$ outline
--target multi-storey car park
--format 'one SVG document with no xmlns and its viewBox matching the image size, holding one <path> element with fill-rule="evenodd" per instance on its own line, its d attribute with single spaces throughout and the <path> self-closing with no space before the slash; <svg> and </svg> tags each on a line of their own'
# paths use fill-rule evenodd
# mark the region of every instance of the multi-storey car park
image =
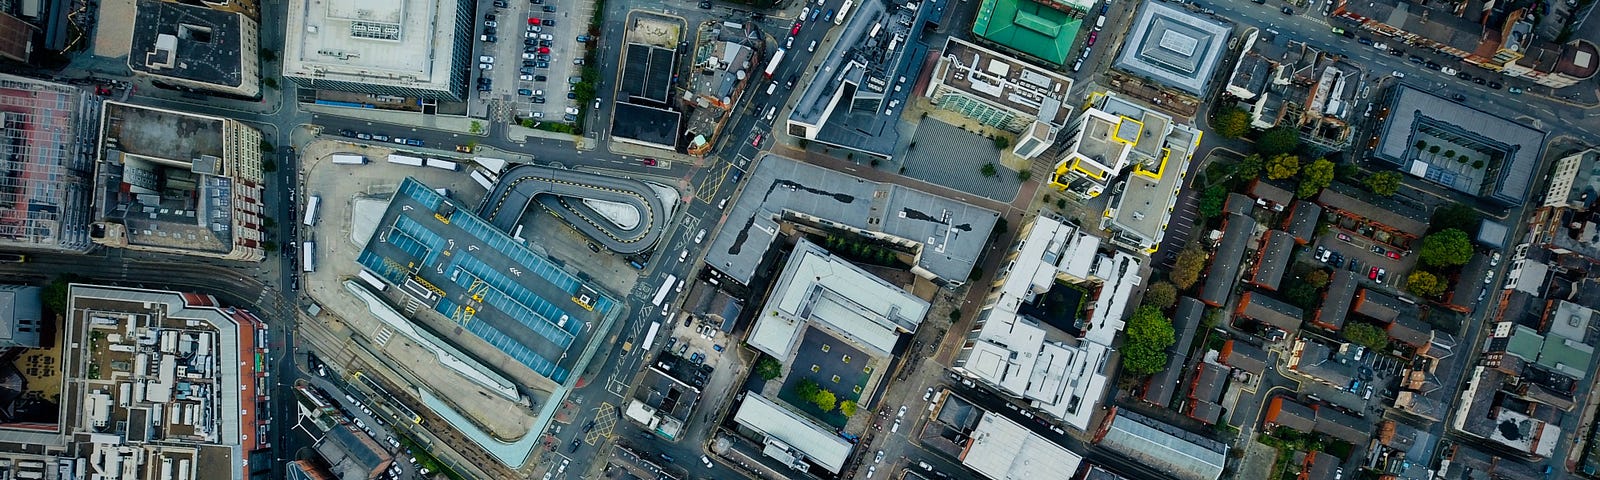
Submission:
<svg viewBox="0 0 1600 480">
<path fill-rule="evenodd" d="M 92 187 L 91 175 L 96 152 L 94 147 L 100 113 L 100 101 L 80 88 L 62 84 L 0 74 L 0 146 L 4 151 L 6 175 L 0 176 L 0 244 L 10 248 L 67 252 L 86 252 L 92 245 L 89 236 L 89 216 Z"/>
</svg>

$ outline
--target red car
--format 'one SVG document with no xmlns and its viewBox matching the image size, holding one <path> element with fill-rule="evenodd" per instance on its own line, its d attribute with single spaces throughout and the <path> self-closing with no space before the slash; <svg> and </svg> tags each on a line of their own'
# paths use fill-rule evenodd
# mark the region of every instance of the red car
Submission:
<svg viewBox="0 0 1600 480">
<path fill-rule="evenodd" d="M 1398 253 L 1394 251 L 1388 251 L 1386 254 L 1389 258 L 1397 260 L 1401 259 L 1401 255 Z"/>
<path fill-rule="evenodd" d="M 1097 37 L 1097 32 L 1092 32 L 1088 37 L 1087 41 L 1086 46 L 1092 46 L 1095 44 Z"/>
<path fill-rule="evenodd" d="M 551 49 L 547 47 L 541 47 L 538 49 L 538 53 L 543 54 L 549 54 L 551 51 Z"/>
<path fill-rule="evenodd" d="M 529 17 L 528 20 L 528 24 L 531 25 L 539 25 L 541 21 L 539 18 L 535 17 Z"/>
<path fill-rule="evenodd" d="M 799 32 L 801 28 L 802 24 L 798 22 L 797 21 L 792 28 L 790 35 L 797 35 Z"/>
<path fill-rule="evenodd" d="M 754 138 L 752 142 L 752 146 L 759 148 L 761 141 L 763 138 L 762 134 L 758 133 Z"/>
<path fill-rule="evenodd" d="M 1372 267 L 1369 271 L 1369 279 L 1376 280 L 1378 276 L 1378 267 Z"/>
<path fill-rule="evenodd" d="M 652 158 L 645 158 L 641 160 L 644 166 L 657 166 L 657 161 Z"/>
</svg>

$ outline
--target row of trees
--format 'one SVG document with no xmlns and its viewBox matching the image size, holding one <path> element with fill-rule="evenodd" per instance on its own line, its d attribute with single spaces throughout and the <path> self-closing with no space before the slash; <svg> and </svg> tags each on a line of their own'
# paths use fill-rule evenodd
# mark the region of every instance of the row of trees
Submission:
<svg viewBox="0 0 1600 480">
<path fill-rule="evenodd" d="M 1448 277 L 1450 273 L 1458 267 L 1467 263 L 1475 253 L 1470 239 L 1465 232 L 1457 228 L 1447 228 L 1430 234 L 1423 238 L 1419 252 L 1420 266 L 1407 276 L 1406 290 L 1414 294 L 1425 297 L 1436 297 L 1446 292 L 1449 287 Z"/>
<path fill-rule="evenodd" d="M 831 412 L 838 406 L 837 397 L 833 392 L 824 388 L 816 381 L 809 379 L 802 379 L 796 386 L 796 393 L 803 400 L 811 403 L 824 412 Z"/>
<path fill-rule="evenodd" d="M 1235 174 L 1244 179 L 1254 178 L 1264 173 L 1268 180 L 1298 179 L 1298 184 L 1295 194 L 1297 198 L 1308 198 L 1316 194 L 1331 184 L 1335 176 L 1335 163 L 1324 158 L 1316 160 L 1302 166 L 1301 160 L 1296 154 L 1280 153 L 1267 157 L 1253 154 L 1242 159 L 1236 168 Z"/>
</svg>

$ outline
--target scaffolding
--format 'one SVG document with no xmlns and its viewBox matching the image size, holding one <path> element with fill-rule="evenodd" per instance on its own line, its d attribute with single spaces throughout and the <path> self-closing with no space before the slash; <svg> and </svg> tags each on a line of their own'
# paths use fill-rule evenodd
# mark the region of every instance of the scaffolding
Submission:
<svg viewBox="0 0 1600 480">
<path fill-rule="evenodd" d="M 0 74 L 0 153 L 5 161 L 0 163 L 0 247 L 10 247 L 78 252 L 85 252 L 92 246 L 88 231 L 99 110 L 97 98 L 77 87 Z"/>
</svg>

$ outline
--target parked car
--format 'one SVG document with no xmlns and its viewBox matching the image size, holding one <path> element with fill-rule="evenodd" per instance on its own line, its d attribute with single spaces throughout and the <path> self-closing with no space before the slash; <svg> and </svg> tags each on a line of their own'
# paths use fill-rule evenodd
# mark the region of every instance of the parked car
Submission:
<svg viewBox="0 0 1600 480">
<path fill-rule="evenodd" d="M 1496 89 L 1497 90 L 1502 88 L 1504 85 L 1497 81 L 1488 81 L 1488 87 L 1492 89 Z"/>
</svg>

